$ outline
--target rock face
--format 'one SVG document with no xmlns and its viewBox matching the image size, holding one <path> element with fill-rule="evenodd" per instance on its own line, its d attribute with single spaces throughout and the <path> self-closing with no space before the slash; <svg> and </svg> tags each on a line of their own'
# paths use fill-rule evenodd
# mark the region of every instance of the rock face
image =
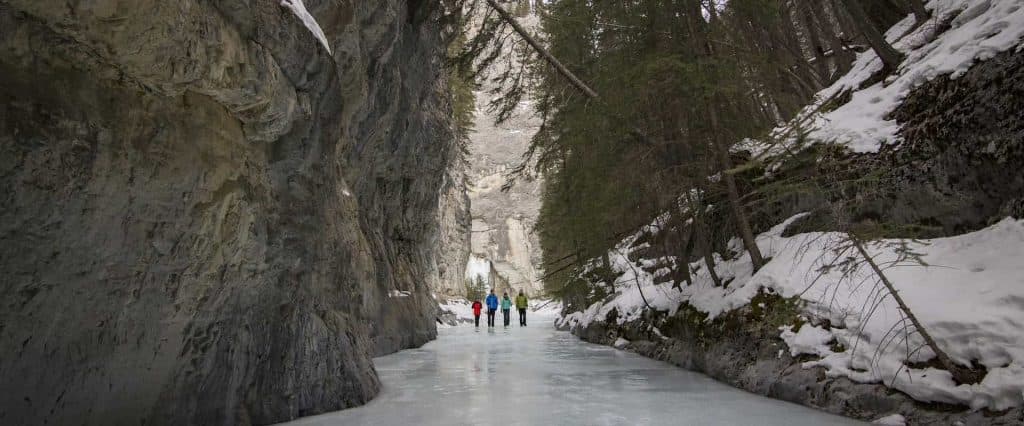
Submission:
<svg viewBox="0 0 1024 426">
<path fill-rule="evenodd" d="M 909 227 L 917 237 L 937 237 L 959 234 L 983 228 L 1009 216 L 1024 217 L 1024 175 L 1019 172 L 1024 162 L 1024 119 L 1019 112 L 1024 106 L 1024 53 L 1011 50 L 997 55 L 974 66 L 956 80 L 944 76 L 926 83 L 909 93 L 892 117 L 900 123 L 903 142 L 895 147 L 887 146 L 877 153 L 852 155 L 852 170 L 825 171 L 854 177 L 877 176 L 878 183 L 872 191 L 862 191 L 857 200 L 850 201 L 853 221 L 882 221 Z M 778 218 L 815 208 L 823 200 L 805 197 L 789 204 L 761 220 L 762 229 L 778 222 Z M 830 228 L 811 226 L 806 229 L 825 230 Z"/>
<path fill-rule="evenodd" d="M 530 120 L 520 118 L 496 127 L 492 118 L 478 109 L 478 118 L 475 126 L 476 130 L 471 137 L 470 172 L 470 200 L 472 219 L 472 231 L 471 244 L 473 254 L 490 261 L 497 272 L 508 281 L 511 288 L 517 290 L 522 289 L 534 295 L 541 289 L 538 271 L 541 260 L 539 240 L 532 229 L 539 213 L 540 197 L 540 182 L 519 180 L 508 192 L 502 192 L 502 186 L 506 181 L 505 176 L 522 161 L 522 157 L 536 128 Z M 480 98 L 487 99 L 483 94 L 479 94 Z"/>
<path fill-rule="evenodd" d="M 1024 108 L 1024 52 L 1012 50 L 995 56 L 973 67 L 956 80 L 943 77 L 930 82 L 912 92 L 893 115 L 901 124 L 905 144 L 896 151 L 883 153 L 881 166 L 892 170 L 885 178 L 894 185 L 889 206 L 884 199 L 880 204 L 883 211 L 897 221 L 922 224 L 940 229 L 943 234 L 961 233 L 981 228 L 1009 216 L 1024 217 L 1024 174 L 1019 172 L 1024 160 L 1024 117 L 1020 113 Z"/>
<path fill-rule="evenodd" d="M 321 25 L 333 52 L 331 56 L 293 12 L 276 1 L 113 1 L 1 0 L 0 9 L 0 287 L 0 424 L 234 424 L 269 423 L 364 403 L 379 391 L 370 356 L 421 344 L 435 336 L 435 306 L 429 287 L 442 279 L 440 194 L 459 193 L 458 182 L 446 181 L 447 168 L 456 156 L 442 63 L 445 46 L 436 2 L 306 0 L 305 6 Z"/>
<path fill-rule="evenodd" d="M 470 200 L 467 192 L 465 162 L 460 161 L 449 169 L 440 201 L 439 216 L 442 232 L 440 239 L 440 253 L 437 263 L 438 270 L 437 281 L 431 286 L 440 296 L 462 296 L 465 292 L 465 272 L 470 259 Z"/>
<path fill-rule="evenodd" d="M 523 290 L 532 295 L 541 292 L 540 270 L 541 256 L 539 239 L 532 230 L 539 214 L 541 190 L 541 180 L 517 179 L 514 186 L 502 192 L 508 173 L 521 164 L 533 136 L 539 128 L 539 119 L 533 116 L 533 106 L 527 102 L 520 104 L 510 119 L 499 125 L 495 123 L 495 115 L 489 112 L 488 107 L 494 97 L 492 93 L 496 85 L 490 78 L 483 78 L 481 90 L 476 93 L 476 112 L 473 132 L 471 136 L 468 177 L 472 222 L 471 248 L 473 254 L 491 262 L 496 273 L 509 282 L 507 287 L 514 291 Z M 527 15 L 519 20 L 527 28 L 534 28 L 540 23 L 535 15 Z M 518 51 L 510 50 L 510 66 L 517 67 L 520 56 Z M 492 70 L 493 75 L 503 70 Z"/>
</svg>

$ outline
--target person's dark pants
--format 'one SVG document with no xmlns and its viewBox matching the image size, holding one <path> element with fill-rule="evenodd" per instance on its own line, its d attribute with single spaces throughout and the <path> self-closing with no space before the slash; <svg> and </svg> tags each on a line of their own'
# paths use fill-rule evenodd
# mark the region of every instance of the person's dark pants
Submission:
<svg viewBox="0 0 1024 426">
<path fill-rule="evenodd" d="M 491 309 L 489 308 L 487 312 L 487 322 L 489 327 L 493 327 L 495 324 L 495 317 L 496 311 L 495 309 Z"/>
<path fill-rule="evenodd" d="M 481 315 L 477 314 L 475 315 L 474 316 L 475 322 L 475 326 L 478 327 L 479 327 L 479 324 L 480 316 Z"/>
<path fill-rule="evenodd" d="M 526 326 L 526 309 L 524 308 L 518 308 L 520 326 Z"/>
<path fill-rule="evenodd" d="M 508 309 L 502 309 L 504 320 L 504 326 L 506 326 L 506 327 L 510 325 L 510 310 Z"/>
</svg>

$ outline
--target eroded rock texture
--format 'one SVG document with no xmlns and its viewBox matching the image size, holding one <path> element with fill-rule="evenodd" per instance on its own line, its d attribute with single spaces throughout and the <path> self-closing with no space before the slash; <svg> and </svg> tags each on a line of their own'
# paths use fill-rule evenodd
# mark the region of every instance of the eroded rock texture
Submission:
<svg viewBox="0 0 1024 426">
<path fill-rule="evenodd" d="M 438 203 L 447 167 L 456 154 L 442 72 L 444 46 L 436 2 L 305 0 L 329 39 L 333 58 L 292 13 L 275 1 L 132 0 L 117 1 L 0 0 L 0 355 L 0 424 L 264 424 L 365 403 L 380 387 L 369 357 L 422 343 L 434 337 L 435 304 L 427 288 L 438 276 Z"/>
</svg>

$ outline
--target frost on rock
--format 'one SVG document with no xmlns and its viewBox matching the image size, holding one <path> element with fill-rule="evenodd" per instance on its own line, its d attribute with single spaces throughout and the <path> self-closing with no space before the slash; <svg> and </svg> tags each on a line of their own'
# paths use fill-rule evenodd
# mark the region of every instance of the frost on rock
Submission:
<svg viewBox="0 0 1024 426">
<path fill-rule="evenodd" d="M 775 130 L 773 139 L 781 139 L 783 144 L 792 145 L 796 140 L 790 129 L 798 125 L 809 130 L 810 139 L 844 145 L 854 152 L 876 152 L 884 145 L 898 143 L 899 123 L 888 117 L 913 89 L 938 77 L 946 75 L 953 79 L 960 77 L 977 62 L 989 59 L 1000 53 L 1020 46 L 1024 33 L 1024 0 L 933 0 L 927 3 L 932 12 L 932 19 L 915 29 L 915 17 L 909 16 L 888 30 L 885 37 L 907 57 L 893 76 L 861 89 L 884 65 L 871 49 L 857 55 L 850 71 L 833 84 L 816 95 L 817 101 L 808 106 L 789 124 Z M 768 147 L 748 139 L 739 145 L 756 153 L 783 151 L 781 147 Z M 849 101 L 833 110 L 822 113 L 823 105 L 848 92 Z M 946 20 L 951 24 L 949 28 L 938 34 Z"/>
<path fill-rule="evenodd" d="M 604 319 L 615 308 L 619 324 L 640 318 L 647 306 L 673 316 L 683 303 L 708 315 L 708 321 L 747 305 L 762 289 L 787 298 L 799 297 L 805 316 L 827 320 L 831 328 L 806 324 L 797 331 L 785 326 L 780 335 L 793 355 L 808 354 L 821 358 L 803 363 L 804 368 L 823 367 L 829 377 L 847 377 L 857 382 L 885 384 L 922 401 L 962 404 L 978 409 L 1002 410 L 1024 404 L 1024 333 L 1019 332 L 1024 320 L 1024 240 L 1024 221 L 1008 218 L 983 230 L 953 237 L 919 241 L 884 240 L 867 248 L 878 264 L 887 265 L 886 274 L 921 321 L 949 356 L 960 365 L 979 363 L 989 371 L 981 383 L 957 385 L 946 371 L 920 365 L 935 357 L 916 333 L 900 331 L 906 322 L 896 304 L 873 279 L 867 264 L 845 275 L 836 269 L 822 270 L 836 256 L 835 248 L 845 240 L 845 234 L 815 232 L 782 237 L 785 227 L 803 215 L 798 215 L 757 236 L 757 243 L 769 262 L 755 274 L 747 253 L 727 261 L 717 258 L 716 272 L 724 279 L 733 279 L 728 287 L 716 287 L 700 261 L 691 265 L 693 283 L 675 290 L 672 282 L 654 284 L 659 265 L 675 259 L 628 259 L 645 244 L 633 246 L 642 233 L 630 236 L 608 253 L 614 270 L 621 275 L 610 298 L 560 319 L 557 324 L 576 329 Z M 913 244 L 924 264 L 897 263 L 896 243 Z M 864 306 L 877 306 L 870 313 Z M 656 233 L 661 228 L 646 227 Z"/>
<path fill-rule="evenodd" d="M 325 34 L 320 26 L 313 16 L 308 12 L 304 5 L 303 0 L 281 0 L 280 4 L 291 10 L 303 23 L 306 27 L 319 41 L 329 54 L 331 50 Z"/>
</svg>

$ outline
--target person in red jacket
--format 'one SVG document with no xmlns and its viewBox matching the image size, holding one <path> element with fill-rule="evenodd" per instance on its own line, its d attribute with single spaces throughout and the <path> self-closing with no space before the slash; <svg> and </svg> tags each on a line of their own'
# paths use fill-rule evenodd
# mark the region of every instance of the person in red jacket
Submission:
<svg viewBox="0 0 1024 426">
<path fill-rule="evenodd" d="M 478 300 L 473 302 L 472 306 L 475 322 L 475 326 L 479 328 L 479 323 L 482 307 L 482 303 Z"/>
</svg>

